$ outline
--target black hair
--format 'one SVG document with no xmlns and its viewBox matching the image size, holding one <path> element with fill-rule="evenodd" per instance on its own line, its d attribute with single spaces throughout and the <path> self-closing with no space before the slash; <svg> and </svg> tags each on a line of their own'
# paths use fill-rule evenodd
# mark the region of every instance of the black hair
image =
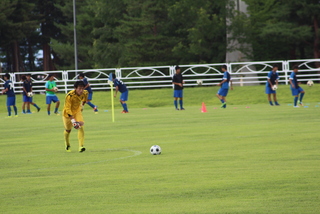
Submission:
<svg viewBox="0 0 320 214">
<path fill-rule="evenodd" d="M 112 78 L 115 79 L 116 79 L 116 76 L 113 72 L 112 74 Z"/>
<path fill-rule="evenodd" d="M 10 76 L 7 72 L 4 76 L 8 79 L 10 79 Z"/>
<path fill-rule="evenodd" d="M 277 67 L 278 68 L 279 68 L 278 64 L 273 64 L 273 68 Z"/>
<path fill-rule="evenodd" d="M 295 69 L 299 69 L 299 66 L 298 65 L 294 65 L 293 67 L 293 71 Z"/>
<path fill-rule="evenodd" d="M 176 70 L 180 69 L 179 65 L 176 65 L 175 67 L 175 71 Z"/>
<path fill-rule="evenodd" d="M 78 88 L 80 86 L 85 87 L 85 85 L 83 81 L 76 81 L 74 84 L 74 88 Z"/>
<path fill-rule="evenodd" d="M 26 77 L 26 76 L 27 75 L 22 75 L 21 78 L 24 82 L 27 78 Z"/>
<path fill-rule="evenodd" d="M 79 77 L 85 77 L 84 73 L 79 73 Z"/>
<path fill-rule="evenodd" d="M 221 69 L 222 68 L 226 70 L 227 70 L 227 66 L 226 65 L 222 65 Z"/>
</svg>

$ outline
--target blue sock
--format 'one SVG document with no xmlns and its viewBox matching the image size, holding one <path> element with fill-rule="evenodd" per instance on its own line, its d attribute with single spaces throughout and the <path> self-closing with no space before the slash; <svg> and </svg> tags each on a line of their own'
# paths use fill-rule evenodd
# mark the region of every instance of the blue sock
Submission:
<svg viewBox="0 0 320 214">
<path fill-rule="evenodd" d="M 294 106 L 297 106 L 298 97 L 294 97 Z"/>
<path fill-rule="evenodd" d="M 12 107 L 14 108 L 15 115 L 17 115 L 17 107 L 16 106 Z"/>
<path fill-rule="evenodd" d="M 88 105 L 93 108 L 96 106 L 90 102 L 87 102 Z"/>
<path fill-rule="evenodd" d="M 224 103 L 224 100 L 223 99 L 219 100 L 222 102 L 220 103 Z"/>
<path fill-rule="evenodd" d="M 58 108 L 55 108 L 55 109 L 54 113 L 58 113 Z"/>
<path fill-rule="evenodd" d="M 300 102 L 302 102 L 304 95 L 304 93 L 301 93 L 300 96 Z"/>
<path fill-rule="evenodd" d="M 123 103 L 123 106 L 124 110 L 128 112 L 127 104 L 125 103 Z"/>
<path fill-rule="evenodd" d="M 22 113 L 26 113 L 24 109 L 23 108 Z"/>
<path fill-rule="evenodd" d="M 280 104 L 276 101 L 275 100 L 275 105 L 279 105 Z"/>
<path fill-rule="evenodd" d="M 30 109 L 27 109 L 27 113 L 31 113 Z"/>
<path fill-rule="evenodd" d="M 36 105 L 38 104 L 34 104 L 32 105 L 38 109 L 41 109 Z"/>
<path fill-rule="evenodd" d="M 8 115 L 9 116 L 11 116 L 11 107 L 7 107 Z"/>
<path fill-rule="evenodd" d="M 269 101 L 270 105 L 273 105 L 272 101 Z"/>
<path fill-rule="evenodd" d="M 50 111 L 47 111 L 48 115 L 50 115 Z"/>
<path fill-rule="evenodd" d="M 179 100 L 180 108 L 181 109 L 183 109 L 183 100 Z"/>
<path fill-rule="evenodd" d="M 174 105 L 177 110 L 178 106 L 177 100 L 174 100 Z"/>
</svg>

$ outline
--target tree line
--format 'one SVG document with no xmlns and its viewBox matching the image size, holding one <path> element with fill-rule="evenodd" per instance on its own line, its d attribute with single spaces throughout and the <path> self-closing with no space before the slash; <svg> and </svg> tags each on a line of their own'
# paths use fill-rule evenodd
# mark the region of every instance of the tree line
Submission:
<svg viewBox="0 0 320 214">
<path fill-rule="evenodd" d="M 76 0 L 78 63 L 78 69 L 118 67 L 125 67 L 209 63 L 218 63 L 225 62 L 227 52 L 237 48 L 253 60 L 278 60 L 302 58 L 319 58 L 320 54 L 319 39 L 319 18 L 320 4 L 318 0 L 245 0 L 248 6 L 248 14 L 236 11 L 236 1 L 230 0 L 125 0 Z M 2 72 L 18 72 L 44 70 L 61 70 L 74 69 L 73 6 L 73 0 L 0 0 L 0 61 L 2 65 Z M 230 39 L 237 40 L 242 45 L 235 47 L 228 47 Z M 227 40 L 227 32 L 231 33 L 232 37 Z"/>
</svg>

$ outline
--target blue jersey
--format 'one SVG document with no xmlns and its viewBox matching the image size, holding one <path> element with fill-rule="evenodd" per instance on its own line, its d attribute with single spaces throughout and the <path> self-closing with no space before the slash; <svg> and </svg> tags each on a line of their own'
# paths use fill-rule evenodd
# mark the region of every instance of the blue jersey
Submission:
<svg viewBox="0 0 320 214">
<path fill-rule="evenodd" d="M 296 74 L 295 72 L 292 72 L 289 79 L 292 80 L 293 83 L 296 89 L 297 88 L 299 87 Z"/>
<path fill-rule="evenodd" d="M 6 93 L 8 97 L 14 97 L 15 95 L 12 81 L 8 80 L 4 83 L 4 89 L 8 89 L 8 91 Z"/>
<path fill-rule="evenodd" d="M 85 86 L 89 85 L 88 80 L 87 82 L 87 78 L 83 78 L 82 81 L 83 81 Z M 92 93 L 92 90 L 90 86 L 89 86 L 84 90 L 86 90 L 90 93 Z"/>
<path fill-rule="evenodd" d="M 275 71 L 276 72 L 271 71 L 268 73 L 268 77 L 266 78 L 270 79 L 270 80 L 272 84 L 273 85 L 277 84 L 276 83 L 276 80 L 280 79 L 279 78 L 279 74 Z M 269 81 L 267 81 L 266 84 L 267 87 L 271 87 L 271 84 L 270 86 Z"/>
<path fill-rule="evenodd" d="M 222 81 L 224 80 L 228 80 L 222 84 L 221 87 L 223 89 L 229 89 L 229 83 L 231 79 L 231 78 L 230 74 L 226 71 L 225 70 Z"/>
<path fill-rule="evenodd" d="M 115 87 L 118 86 L 118 90 L 122 93 L 127 91 L 127 88 L 125 84 L 121 81 L 117 79 L 114 79 L 113 82 Z"/>
<path fill-rule="evenodd" d="M 31 92 L 32 88 L 32 81 L 31 80 L 29 81 L 30 80 L 25 80 L 23 83 L 23 87 L 27 92 Z M 28 95 L 24 92 L 26 91 L 23 91 L 23 95 Z"/>
</svg>

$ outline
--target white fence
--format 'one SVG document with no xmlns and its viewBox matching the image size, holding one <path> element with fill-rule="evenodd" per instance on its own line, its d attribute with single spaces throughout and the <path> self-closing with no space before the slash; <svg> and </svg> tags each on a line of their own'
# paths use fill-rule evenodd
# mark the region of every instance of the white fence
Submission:
<svg viewBox="0 0 320 214">
<path fill-rule="evenodd" d="M 199 79 L 203 81 L 203 85 L 211 85 L 220 82 L 222 77 L 221 66 L 226 64 L 231 76 L 234 84 L 238 84 L 242 86 L 256 84 L 265 84 L 267 74 L 272 68 L 273 63 L 279 65 L 280 84 L 288 84 L 288 80 L 293 65 L 298 65 L 299 69 L 298 80 L 303 83 L 312 80 L 316 82 L 320 82 L 320 59 L 302 59 L 300 60 L 278 61 L 250 62 L 224 63 L 214 64 L 180 65 L 183 76 L 186 83 L 184 87 L 196 86 Z M 101 69 L 71 70 L 63 71 L 33 72 L 28 72 L 32 75 L 33 85 L 33 92 L 44 93 L 45 83 L 49 74 L 54 74 L 59 89 L 66 93 L 73 88 L 73 84 L 77 79 L 79 73 L 82 72 L 86 75 L 93 90 L 109 90 L 108 79 L 110 73 L 115 73 L 118 79 L 121 79 L 130 88 L 155 88 L 172 87 L 172 77 L 175 72 L 175 66 L 156 66 L 154 67 L 143 67 L 123 68 Z M 10 78 L 14 84 L 16 94 L 22 92 L 22 87 L 21 76 L 26 73 L 10 73 Z M 1 73 L 0 84 L 4 83 L 3 77 L 4 73 Z"/>
</svg>

